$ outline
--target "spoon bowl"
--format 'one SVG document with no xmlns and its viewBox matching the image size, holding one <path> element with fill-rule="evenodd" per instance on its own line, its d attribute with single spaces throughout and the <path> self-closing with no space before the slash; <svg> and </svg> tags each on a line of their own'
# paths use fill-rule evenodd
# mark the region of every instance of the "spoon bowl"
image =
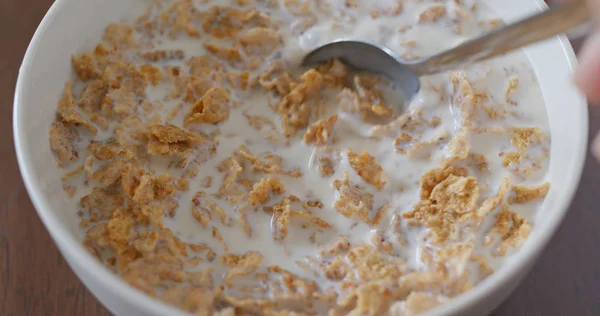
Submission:
<svg viewBox="0 0 600 316">
<path fill-rule="evenodd" d="M 471 64 L 501 55 L 533 43 L 547 39 L 588 23 L 590 19 L 590 12 L 586 5 L 585 0 L 575 0 L 570 3 L 542 12 L 520 21 L 506 26 L 475 39 L 466 42 L 441 53 L 422 60 L 412 61 L 405 60 L 388 48 L 368 41 L 349 39 L 342 39 L 327 43 L 315 49 L 304 57 L 302 65 L 307 67 L 326 62 L 332 59 L 338 59 L 356 70 L 386 76 L 402 92 L 405 102 L 409 102 L 420 90 L 419 77 L 463 68 Z"/>
<path fill-rule="evenodd" d="M 420 89 L 419 75 L 413 72 L 410 62 L 403 59 L 391 50 L 386 47 L 371 42 L 365 41 L 346 39 L 341 39 L 326 44 L 317 48 L 304 57 L 303 62 L 303 66 L 311 66 L 324 63 L 332 59 L 337 59 L 354 69 L 384 76 L 390 79 L 400 90 L 404 99 L 409 101 Z"/>
</svg>

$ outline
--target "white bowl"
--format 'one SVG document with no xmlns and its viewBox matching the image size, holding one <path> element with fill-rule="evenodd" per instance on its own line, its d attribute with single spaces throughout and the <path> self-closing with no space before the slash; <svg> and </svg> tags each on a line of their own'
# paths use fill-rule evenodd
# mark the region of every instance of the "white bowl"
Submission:
<svg viewBox="0 0 600 316">
<path fill-rule="evenodd" d="M 57 0 L 48 12 L 38 28 L 29 46 L 19 73 L 14 102 L 14 138 L 19 165 L 27 190 L 40 217 L 72 269 L 99 300 L 113 313 L 119 315 L 183 315 L 186 314 L 151 298 L 133 289 L 93 258 L 81 245 L 83 235 L 78 226 L 75 205 L 67 200 L 61 188 L 61 173 L 49 148 L 48 133 L 65 82 L 72 75 L 70 55 L 88 50 L 99 40 L 106 24 L 124 19 L 123 12 L 138 12 L 144 1 L 136 0 Z M 471 290 L 430 313 L 437 315 L 480 315 L 489 313 L 505 299 L 529 270 L 556 230 L 566 213 L 579 181 L 584 161 L 587 144 L 587 102 L 570 83 L 576 59 L 568 40 L 563 37 L 558 37 L 526 50 L 538 78 L 547 107 L 552 143 L 548 178 L 552 183 L 552 187 L 543 205 L 530 238 L 505 266 Z M 546 5 L 539 0 L 487 0 L 501 18 L 511 21 L 540 10 Z"/>
</svg>

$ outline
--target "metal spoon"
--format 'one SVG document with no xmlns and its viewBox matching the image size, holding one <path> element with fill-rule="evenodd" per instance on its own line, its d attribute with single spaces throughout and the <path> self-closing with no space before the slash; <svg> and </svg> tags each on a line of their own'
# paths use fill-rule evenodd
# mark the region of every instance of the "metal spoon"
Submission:
<svg viewBox="0 0 600 316">
<path fill-rule="evenodd" d="M 417 61 L 407 61 L 386 47 L 366 41 L 343 39 L 328 43 L 317 48 L 304 57 L 302 65 L 307 66 L 323 63 L 335 58 L 358 70 L 386 76 L 394 82 L 403 94 L 405 101 L 409 101 L 420 90 L 419 77 L 462 68 L 470 64 L 494 57 L 565 32 L 590 21 L 590 13 L 583 0 L 577 0 L 565 5 L 545 11 L 487 34 L 431 57 Z"/>
</svg>

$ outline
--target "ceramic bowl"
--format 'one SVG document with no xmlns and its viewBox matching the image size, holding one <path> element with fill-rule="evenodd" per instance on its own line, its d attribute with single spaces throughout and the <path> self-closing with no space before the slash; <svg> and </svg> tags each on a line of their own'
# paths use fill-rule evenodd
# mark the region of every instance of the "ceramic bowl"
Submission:
<svg viewBox="0 0 600 316">
<path fill-rule="evenodd" d="M 79 228 L 74 204 L 67 199 L 61 187 L 62 172 L 57 166 L 48 142 L 48 132 L 66 81 L 73 74 L 69 56 L 91 49 L 99 39 L 106 25 L 128 17 L 126 13 L 140 13 L 141 0 L 56 0 L 41 22 L 29 46 L 20 69 L 14 101 L 14 138 L 18 160 L 24 182 L 39 216 L 68 263 L 89 290 L 115 315 L 185 315 L 185 313 L 151 298 L 129 286 L 89 254 L 81 245 L 83 234 Z M 541 208 L 543 215 L 538 217 L 529 240 L 508 261 L 505 265 L 470 291 L 429 313 L 436 315 L 483 315 L 489 313 L 503 301 L 530 269 L 564 218 L 579 181 L 584 161 L 587 142 L 587 103 L 572 84 L 572 74 L 577 60 L 566 37 L 557 37 L 526 49 L 539 82 L 547 108 L 552 143 L 548 180 L 552 182 L 552 187 Z M 540 0 L 486 0 L 503 20 L 511 21 L 540 10 L 546 5 Z"/>
</svg>

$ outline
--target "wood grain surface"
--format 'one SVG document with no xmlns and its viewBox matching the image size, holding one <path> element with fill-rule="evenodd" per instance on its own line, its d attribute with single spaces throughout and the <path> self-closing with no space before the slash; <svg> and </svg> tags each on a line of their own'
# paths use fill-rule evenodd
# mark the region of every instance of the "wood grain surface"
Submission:
<svg viewBox="0 0 600 316">
<path fill-rule="evenodd" d="M 0 182 L 0 315 L 7 316 L 18 315 L 76 315 L 95 316 L 110 315 L 81 283 L 70 269 L 53 243 L 31 204 L 20 177 L 14 152 L 12 133 L 12 105 L 15 82 L 19 66 L 28 43 L 36 27 L 53 1 L 49 0 L 0 0 L 0 97 Z M 600 165 L 588 156 L 581 184 L 565 221 L 531 273 L 514 293 L 493 315 L 600 315 L 600 218 Z M 591 110 L 590 120 L 591 136 L 600 129 L 600 108 Z"/>
</svg>

